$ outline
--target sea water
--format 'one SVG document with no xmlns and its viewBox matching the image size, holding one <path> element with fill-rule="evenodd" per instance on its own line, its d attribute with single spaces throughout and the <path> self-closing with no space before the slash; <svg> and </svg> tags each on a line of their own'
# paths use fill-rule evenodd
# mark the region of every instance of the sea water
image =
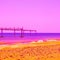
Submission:
<svg viewBox="0 0 60 60">
<path fill-rule="evenodd" d="M 56 39 L 60 39 L 60 33 L 23 33 L 23 35 L 22 33 L 23 37 L 21 37 L 21 33 L 15 33 L 15 36 L 14 33 L 3 33 L 2 36 L 4 37 L 1 37 L 1 32 L 0 34 L 0 41 L 5 41 L 9 42 L 10 41 L 16 41 L 25 40 L 29 41 L 36 40 L 43 40 Z"/>
</svg>

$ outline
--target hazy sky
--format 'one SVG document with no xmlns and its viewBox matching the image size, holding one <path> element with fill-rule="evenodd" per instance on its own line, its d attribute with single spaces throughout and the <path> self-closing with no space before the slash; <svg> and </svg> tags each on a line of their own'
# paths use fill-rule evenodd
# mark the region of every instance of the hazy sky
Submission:
<svg viewBox="0 0 60 60">
<path fill-rule="evenodd" d="M 59 32 L 60 34 L 60 0 L 0 0 L 0 27 L 22 27 L 22 26 L 26 29 L 35 29 L 39 32 Z"/>
</svg>

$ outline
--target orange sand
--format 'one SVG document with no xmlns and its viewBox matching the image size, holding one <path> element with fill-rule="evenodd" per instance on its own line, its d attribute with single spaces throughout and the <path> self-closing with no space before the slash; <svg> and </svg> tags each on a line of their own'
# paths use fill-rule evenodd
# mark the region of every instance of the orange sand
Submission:
<svg viewBox="0 0 60 60">
<path fill-rule="evenodd" d="M 26 44 L 17 43 L 10 45 L 8 45 L 4 46 L 0 45 L 0 60 L 60 60 L 60 41 L 51 41 L 53 42 L 49 41 L 51 42 L 40 42 L 36 43 L 38 42 L 34 43 L 30 43 Z"/>
</svg>

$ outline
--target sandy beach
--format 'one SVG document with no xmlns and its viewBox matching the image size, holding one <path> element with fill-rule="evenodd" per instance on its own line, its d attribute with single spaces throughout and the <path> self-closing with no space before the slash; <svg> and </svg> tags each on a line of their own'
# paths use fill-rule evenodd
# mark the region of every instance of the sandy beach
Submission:
<svg viewBox="0 0 60 60">
<path fill-rule="evenodd" d="M 0 43 L 0 60 L 60 60 L 60 41 L 49 41 L 45 42 L 35 41 L 37 42 L 32 41 L 34 42 L 25 43 L 21 43 L 17 42 L 10 44 L 5 43 L 1 42 Z"/>
</svg>

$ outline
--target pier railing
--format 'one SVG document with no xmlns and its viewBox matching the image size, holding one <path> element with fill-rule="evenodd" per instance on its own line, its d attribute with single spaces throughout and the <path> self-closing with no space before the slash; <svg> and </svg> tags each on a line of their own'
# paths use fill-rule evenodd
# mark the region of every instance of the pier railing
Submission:
<svg viewBox="0 0 60 60">
<path fill-rule="evenodd" d="M 32 31 L 36 32 L 36 30 L 30 30 L 21 28 L 17 28 L 13 27 L 15 28 L 0 28 L 1 34 L 0 38 L 1 37 L 3 37 L 4 30 L 7 31 L 13 31 L 14 37 L 16 35 L 16 31 L 20 31 L 20 35 L 21 33 L 20 37 L 24 37 L 23 34 L 25 31 L 29 31 L 31 35 L 31 32 L 34 32 Z"/>
</svg>

